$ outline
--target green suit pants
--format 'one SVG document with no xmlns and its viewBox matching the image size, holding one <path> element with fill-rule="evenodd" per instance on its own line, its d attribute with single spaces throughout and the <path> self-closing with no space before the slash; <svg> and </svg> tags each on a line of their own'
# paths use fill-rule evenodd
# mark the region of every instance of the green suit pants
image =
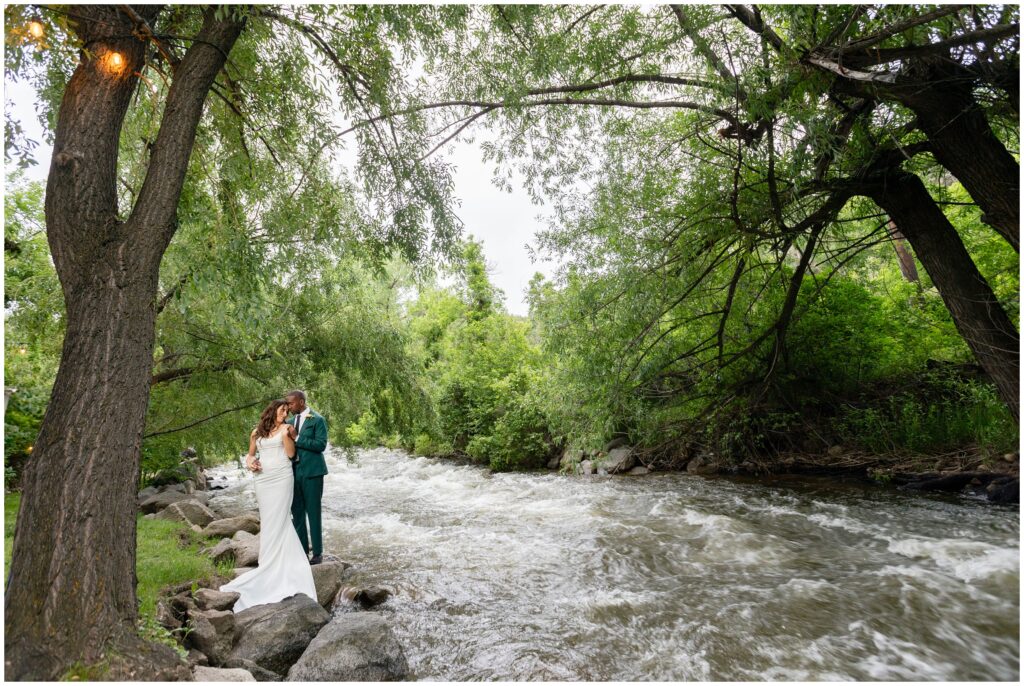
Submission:
<svg viewBox="0 0 1024 686">
<path fill-rule="evenodd" d="M 293 500 L 291 509 L 294 526 L 304 550 L 308 553 L 312 543 L 312 551 L 314 555 L 322 555 L 321 503 L 323 491 L 323 476 L 303 477 L 296 476 L 294 480 Z"/>
</svg>

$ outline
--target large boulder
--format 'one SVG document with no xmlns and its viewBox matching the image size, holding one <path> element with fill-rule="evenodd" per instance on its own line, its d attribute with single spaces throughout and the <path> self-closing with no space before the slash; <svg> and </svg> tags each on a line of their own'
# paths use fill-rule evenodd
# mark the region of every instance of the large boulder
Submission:
<svg viewBox="0 0 1024 686">
<path fill-rule="evenodd" d="M 317 601 L 325 608 L 329 608 L 341 586 L 344 577 L 350 566 L 347 562 L 336 561 L 332 562 L 327 561 L 311 567 L 317 594 Z"/>
<path fill-rule="evenodd" d="M 218 665 L 228 658 L 234 644 L 236 623 L 235 614 L 229 610 L 194 610 L 189 615 L 192 628 L 187 637 L 188 644 L 206 655 L 212 665 Z"/>
<path fill-rule="evenodd" d="M 251 660 L 262 668 L 281 674 L 286 674 L 288 670 L 299 658 L 313 639 L 330 620 L 330 615 L 317 601 L 302 594 L 297 594 L 278 603 L 260 605 L 243 610 L 235 615 L 238 638 L 235 646 L 230 655 L 230 659 Z"/>
<path fill-rule="evenodd" d="M 625 472 L 631 469 L 636 463 L 635 451 L 632 447 L 626 446 L 624 447 L 617 447 L 612 450 L 600 460 L 599 467 L 610 474 Z"/>
<path fill-rule="evenodd" d="M 203 530 L 203 535 L 209 537 L 217 537 L 232 536 L 239 531 L 244 531 L 254 534 L 258 533 L 260 528 L 260 524 L 258 515 L 254 513 L 247 513 L 239 516 L 215 520 L 206 525 Z"/>
<path fill-rule="evenodd" d="M 244 669 L 236 668 L 217 668 L 201 666 L 196 666 L 193 670 L 194 680 L 198 682 L 255 682 L 256 680 L 253 675 Z"/>
<path fill-rule="evenodd" d="M 204 527 L 216 518 L 216 514 L 205 505 L 197 500 L 185 500 L 171 504 L 160 512 L 157 518 L 175 521 L 182 521 L 190 525 Z"/>
<path fill-rule="evenodd" d="M 158 494 L 159 490 L 153 486 L 149 486 L 140 490 L 137 497 L 139 505 L 146 500 Z"/>
<path fill-rule="evenodd" d="M 202 588 L 197 590 L 193 595 L 198 607 L 204 610 L 230 610 L 241 595 L 237 592 L 227 592 L 206 588 Z"/>
<path fill-rule="evenodd" d="M 162 491 L 148 498 L 140 503 L 139 507 L 142 512 L 148 514 L 159 512 L 174 503 L 191 500 L 198 501 L 188 494 L 171 491 Z"/>
<path fill-rule="evenodd" d="M 299 659 L 288 672 L 287 681 L 395 681 L 404 679 L 408 674 L 408 664 L 402 649 L 383 617 L 375 613 L 345 613 L 338 616 L 319 632 Z"/>
</svg>

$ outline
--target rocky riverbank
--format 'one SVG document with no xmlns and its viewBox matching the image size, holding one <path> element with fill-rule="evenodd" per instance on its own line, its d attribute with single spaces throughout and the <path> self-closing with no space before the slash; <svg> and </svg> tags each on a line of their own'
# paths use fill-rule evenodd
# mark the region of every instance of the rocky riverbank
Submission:
<svg viewBox="0 0 1024 686">
<path fill-rule="evenodd" d="M 983 497 L 992 503 L 1009 504 L 1019 503 L 1019 453 L 1009 453 L 994 459 L 969 451 L 929 457 L 903 458 L 872 455 L 835 445 L 822 453 L 798 453 L 779 455 L 771 460 L 756 461 L 748 460 L 738 465 L 723 463 L 712 454 L 700 453 L 675 461 L 669 469 L 653 460 L 643 451 L 618 440 L 609 443 L 601 451 L 566 450 L 548 462 L 547 469 L 582 476 L 605 475 L 643 476 L 658 471 L 672 471 L 705 476 L 726 475 L 763 476 L 769 474 L 804 474 L 856 476 L 912 492 L 943 491 Z"/>
<path fill-rule="evenodd" d="M 180 643 L 180 652 L 187 652 L 187 671 L 196 681 L 372 681 L 401 680 L 408 676 L 408 663 L 384 616 L 371 609 L 387 601 L 391 593 L 385 588 L 348 585 L 353 566 L 327 553 L 323 564 L 312 566 L 317 595 L 315 599 L 299 594 L 277 603 L 253 607 L 234 614 L 231 609 L 239 594 L 216 590 L 229 579 L 221 576 L 190 581 L 163 589 L 157 604 L 156 620 Z M 230 567 L 233 578 L 258 565 L 260 527 L 257 512 L 233 510 L 218 503 L 214 484 L 198 471 L 194 478 L 179 483 L 144 489 L 139 494 L 139 507 L 146 517 L 179 521 L 210 542 L 202 551 L 223 569 Z M 183 678 L 184 669 L 174 673 Z"/>
</svg>

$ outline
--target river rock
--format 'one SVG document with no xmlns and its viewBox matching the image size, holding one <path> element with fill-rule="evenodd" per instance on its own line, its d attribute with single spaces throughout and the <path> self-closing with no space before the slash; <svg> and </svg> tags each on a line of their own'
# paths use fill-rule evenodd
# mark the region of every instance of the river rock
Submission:
<svg viewBox="0 0 1024 686">
<path fill-rule="evenodd" d="M 330 562 L 326 561 L 311 567 L 317 592 L 317 601 L 325 608 L 329 608 L 342 584 L 342 580 L 350 566 L 348 563 L 338 561 Z"/>
<path fill-rule="evenodd" d="M 286 674 L 320 630 L 330 621 L 330 616 L 317 601 L 301 593 L 277 603 L 259 605 L 235 614 L 238 640 L 229 658 L 251 660 L 265 669 L 280 674 Z"/>
<path fill-rule="evenodd" d="M 215 537 L 232 536 L 239 531 L 245 531 L 252 534 L 258 533 L 260 528 L 260 524 L 258 515 L 254 513 L 247 513 L 239 516 L 215 520 L 206 525 L 203 531 L 203 535 L 209 537 Z"/>
<path fill-rule="evenodd" d="M 338 616 L 319 632 L 299 659 L 287 674 L 287 681 L 395 681 L 404 679 L 408 674 L 407 661 L 401 647 L 383 617 L 373 613 L 346 613 Z"/>
<path fill-rule="evenodd" d="M 193 628 L 187 637 L 188 644 L 205 654 L 213 665 L 218 665 L 228 658 L 234 644 L 236 621 L 235 614 L 229 610 L 197 610 L 190 612 L 190 622 Z"/>
<path fill-rule="evenodd" d="M 337 602 L 346 601 L 352 603 L 357 603 L 365 609 L 368 609 L 383 603 L 390 597 L 391 593 L 388 589 L 381 587 L 371 587 L 367 588 L 355 587 L 342 587 L 338 593 Z"/>
<path fill-rule="evenodd" d="M 717 471 L 717 467 L 710 463 L 709 458 L 702 454 L 693 458 L 687 463 L 686 470 L 688 474 L 703 475 L 715 474 Z"/>
<path fill-rule="evenodd" d="M 265 682 L 279 682 L 283 680 L 282 676 L 269 670 L 263 668 L 251 660 L 245 659 L 233 658 L 227 660 L 223 666 L 230 668 L 238 668 L 243 669 L 249 672 L 255 677 L 256 681 Z"/>
<path fill-rule="evenodd" d="M 260 542 L 259 536 L 253 536 L 245 532 L 241 531 L 237 534 L 246 534 L 246 537 L 237 539 L 233 541 L 232 546 L 235 564 L 241 567 L 252 567 L 258 565 Z"/>
<path fill-rule="evenodd" d="M 637 466 L 630 469 L 627 473 L 628 475 L 639 476 L 647 475 L 650 471 L 647 467 L 643 466 Z"/>
<path fill-rule="evenodd" d="M 558 469 L 560 465 L 560 460 L 561 460 L 560 456 L 556 455 L 547 461 L 546 468 L 552 470 Z"/>
<path fill-rule="evenodd" d="M 149 486 L 142 489 L 138 492 L 138 503 L 140 504 L 149 498 L 157 495 L 160 491 L 155 487 Z"/>
<path fill-rule="evenodd" d="M 631 446 L 613 448 L 609 453 L 600 460 L 599 466 L 609 474 L 613 474 L 627 471 L 633 467 L 636 463 L 635 451 Z"/>
<path fill-rule="evenodd" d="M 196 682 L 255 682 L 256 680 L 254 676 L 246 670 L 237 668 L 219 668 L 200 666 L 196 666 L 193 670 L 193 675 Z"/>
<path fill-rule="evenodd" d="M 577 449 L 566 449 L 560 459 L 559 465 L 562 470 L 572 470 L 574 467 L 582 462 L 584 457 L 584 451 Z"/>
<path fill-rule="evenodd" d="M 244 574 L 254 570 L 257 567 L 239 567 L 233 569 L 233 578 L 236 578 Z"/>
<path fill-rule="evenodd" d="M 587 475 L 592 475 L 594 472 L 594 462 L 590 460 L 583 460 L 579 466 L 582 474 Z"/>
<path fill-rule="evenodd" d="M 1019 503 L 1019 479 L 1015 478 L 1001 483 L 994 482 L 990 484 L 987 490 L 987 498 L 990 502 L 1008 504 Z"/>
<path fill-rule="evenodd" d="M 240 596 L 239 592 L 225 592 L 207 588 L 197 589 L 193 596 L 199 608 L 205 610 L 218 610 L 222 611 L 231 609 Z"/>
<path fill-rule="evenodd" d="M 840 445 L 835 445 L 828 448 L 827 453 L 828 457 L 837 457 L 843 454 L 844 450 L 844 446 Z"/>
<path fill-rule="evenodd" d="M 157 518 L 175 521 L 182 521 L 192 526 L 204 527 L 216 518 L 215 514 L 204 504 L 196 500 L 185 500 L 170 504 L 158 514 Z"/>
<path fill-rule="evenodd" d="M 201 652 L 193 648 L 188 650 L 187 661 L 190 669 L 193 669 L 197 666 L 209 666 L 209 662 L 207 656 Z"/>
<path fill-rule="evenodd" d="M 183 624 L 175 615 L 174 611 L 168 602 L 162 599 L 157 601 L 155 613 L 155 619 L 160 625 L 169 630 L 179 629 Z"/>
<path fill-rule="evenodd" d="M 202 549 L 201 553 L 207 555 L 212 558 L 215 563 L 220 563 L 225 561 L 234 557 L 234 541 L 229 538 L 222 538 L 214 547 Z"/>
<path fill-rule="evenodd" d="M 172 491 L 167 492 L 161 492 L 146 499 L 138 506 L 143 513 L 150 514 L 157 513 L 174 503 L 189 500 L 197 500 L 189 495 Z"/>
</svg>

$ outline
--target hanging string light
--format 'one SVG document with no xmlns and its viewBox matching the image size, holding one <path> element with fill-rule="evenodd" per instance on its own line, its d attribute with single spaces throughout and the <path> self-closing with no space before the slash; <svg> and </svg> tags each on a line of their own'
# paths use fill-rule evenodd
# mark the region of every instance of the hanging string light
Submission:
<svg viewBox="0 0 1024 686">
<path fill-rule="evenodd" d="M 41 21 L 37 19 L 33 19 L 28 22 L 27 28 L 29 35 L 36 40 L 41 40 L 45 34 L 45 28 Z"/>
<path fill-rule="evenodd" d="M 116 51 L 107 52 L 102 59 L 105 67 L 111 72 L 119 75 L 125 67 L 125 60 L 123 55 Z"/>
</svg>

